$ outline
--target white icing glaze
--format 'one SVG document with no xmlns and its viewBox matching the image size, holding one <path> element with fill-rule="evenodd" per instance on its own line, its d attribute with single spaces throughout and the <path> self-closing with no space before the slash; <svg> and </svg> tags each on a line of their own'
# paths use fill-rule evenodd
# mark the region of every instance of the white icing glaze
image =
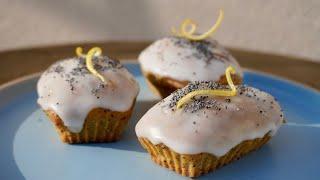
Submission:
<svg viewBox="0 0 320 180">
<path fill-rule="evenodd" d="M 146 138 L 154 144 L 162 143 L 177 152 L 183 154 L 188 154 L 209 153 L 219 157 L 224 155 L 237 145 L 243 141 L 258 138 L 262 138 L 266 133 L 270 132 L 271 137 L 275 134 L 283 122 L 283 116 L 279 105 L 272 96 L 264 92 L 258 90 L 254 88 L 248 87 L 249 91 L 242 93 L 230 98 L 230 102 L 226 101 L 227 97 L 209 97 L 209 100 L 215 100 L 216 108 L 203 108 L 193 112 L 184 108 L 173 111 L 169 105 L 174 93 L 163 100 L 150 109 L 141 119 L 137 124 L 135 129 L 138 137 Z"/>
<path fill-rule="evenodd" d="M 230 65 L 236 69 L 238 75 L 242 77 L 242 71 L 238 63 L 232 55 L 216 41 L 213 40 L 209 41 L 203 41 L 191 42 L 186 39 L 175 37 L 167 37 L 156 41 L 152 44 L 141 53 L 138 59 L 143 70 L 149 72 L 165 77 L 173 78 L 182 81 L 198 81 L 207 80 L 218 81 L 224 74 L 226 68 Z M 222 56 L 226 58 L 220 59 L 218 58 Z"/>
<path fill-rule="evenodd" d="M 90 111 L 95 108 L 102 108 L 114 111 L 123 112 L 129 110 L 133 104 L 136 97 L 139 91 L 138 85 L 131 74 L 120 64 L 106 57 L 99 57 L 93 61 L 95 65 L 105 69 L 98 70 L 105 78 L 109 83 L 104 86 L 100 79 L 88 72 L 84 63 L 84 59 L 74 58 L 61 61 L 54 64 L 43 73 L 38 82 L 37 87 L 39 97 L 38 100 L 38 104 L 45 110 L 53 110 L 63 121 L 70 131 L 75 132 L 81 132 L 85 118 Z M 113 64 L 114 66 L 109 66 Z"/>
</svg>

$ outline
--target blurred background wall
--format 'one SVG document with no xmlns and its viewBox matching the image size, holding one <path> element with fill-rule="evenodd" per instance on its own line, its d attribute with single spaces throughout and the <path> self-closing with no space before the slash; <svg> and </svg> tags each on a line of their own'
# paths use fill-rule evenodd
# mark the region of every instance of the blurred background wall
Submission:
<svg viewBox="0 0 320 180">
<path fill-rule="evenodd" d="M 178 26 L 184 18 L 191 18 L 198 22 L 200 32 L 208 29 L 215 21 L 218 15 L 218 9 L 222 8 L 225 12 L 224 21 L 213 37 L 218 40 L 226 46 L 231 47 L 283 55 L 296 56 L 309 60 L 320 61 L 320 0 L 63 0 L 0 0 L 0 51 L 5 50 L 38 46 L 82 42 L 116 40 L 153 40 L 170 34 L 170 26 Z"/>
</svg>

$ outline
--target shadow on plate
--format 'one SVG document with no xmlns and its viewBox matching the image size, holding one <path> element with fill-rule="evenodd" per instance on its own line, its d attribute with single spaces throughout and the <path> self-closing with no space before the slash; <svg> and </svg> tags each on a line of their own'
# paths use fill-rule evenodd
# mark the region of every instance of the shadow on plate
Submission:
<svg viewBox="0 0 320 180">
<path fill-rule="evenodd" d="M 124 133 L 122 137 L 119 141 L 110 143 L 104 143 L 84 144 L 78 144 L 74 146 L 88 146 L 95 147 L 108 148 L 124 150 L 131 151 L 142 152 L 146 152 L 142 147 L 138 141 L 137 137 L 135 133 L 135 126 L 136 124 L 140 119 L 152 106 L 158 102 L 158 100 L 154 100 L 150 101 L 137 101 L 132 117 L 129 122 L 128 126 Z"/>
</svg>

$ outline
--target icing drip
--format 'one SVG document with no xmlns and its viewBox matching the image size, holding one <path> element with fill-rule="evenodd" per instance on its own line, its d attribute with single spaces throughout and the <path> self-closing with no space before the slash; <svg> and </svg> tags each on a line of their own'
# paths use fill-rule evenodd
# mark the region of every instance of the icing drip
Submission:
<svg viewBox="0 0 320 180">
<path fill-rule="evenodd" d="M 113 60 L 105 56 L 98 56 L 93 58 L 95 62 L 94 69 L 99 72 L 102 76 L 107 77 L 112 83 L 106 84 L 98 78 L 89 72 L 86 66 L 85 58 L 81 57 L 68 59 L 59 61 L 51 66 L 43 73 L 38 82 L 37 88 L 39 97 L 38 100 L 39 105 L 45 110 L 53 110 L 64 121 L 64 125 L 68 127 L 73 132 L 80 132 L 87 114 L 94 108 L 103 108 L 115 111 L 123 112 L 130 109 L 138 93 L 139 89 L 138 85 L 131 74 L 121 65 L 119 61 Z"/>
<path fill-rule="evenodd" d="M 280 106 L 272 96 L 266 93 L 254 88 L 242 85 L 237 87 L 237 95 L 229 97 L 216 97 L 201 95 L 194 97 L 179 110 L 176 106 L 177 102 L 184 96 L 190 92 L 201 89 L 224 89 L 228 87 L 209 81 L 199 82 L 191 83 L 185 87 L 176 91 L 150 109 L 141 119 L 136 126 L 136 132 L 137 136 L 146 138 L 154 144 L 162 143 L 179 153 L 186 154 L 196 154 L 206 152 L 219 157 L 225 154 L 234 147 L 243 141 L 262 137 L 266 134 L 274 135 L 283 122 L 283 115 Z"/>
<path fill-rule="evenodd" d="M 242 72 L 239 65 L 229 52 L 220 45 L 215 40 L 207 41 L 209 40 L 194 41 L 179 37 L 166 37 L 155 42 L 142 52 L 138 58 L 143 70 L 159 75 L 172 78 L 183 81 L 211 80 L 218 81 L 224 74 L 224 70 L 231 65 L 236 69 L 238 75 L 242 77 Z"/>
</svg>

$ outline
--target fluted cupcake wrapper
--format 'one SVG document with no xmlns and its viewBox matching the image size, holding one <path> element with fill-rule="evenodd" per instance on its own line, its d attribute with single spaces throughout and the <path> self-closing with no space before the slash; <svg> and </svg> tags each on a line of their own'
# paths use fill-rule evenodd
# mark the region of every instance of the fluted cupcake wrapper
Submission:
<svg viewBox="0 0 320 180">
<path fill-rule="evenodd" d="M 153 161 L 158 164 L 162 166 L 170 169 L 184 176 L 191 177 L 196 177 L 201 175 L 215 170 L 229 163 L 238 159 L 244 155 L 250 152 L 259 148 L 264 144 L 268 142 L 271 136 L 267 134 L 262 138 L 256 138 L 258 139 L 244 141 L 232 149 L 226 154 L 224 156 L 218 157 L 208 153 L 192 154 L 180 154 L 175 152 L 165 145 L 163 144 L 153 145 L 148 139 L 144 138 L 139 138 L 139 140 L 142 145 L 150 154 Z"/>
<path fill-rule="evenodd" d="M 157 95 L 163 98 L 167 97 L 168 96 L 174 91 L 179 88 L 181 88 L 185 86 L 189 82 L 182 82 L 175 84 L 169 84 L 168 81 L 171 82 L 169 81 L 173 82 L 173 79 L 163 78 L 160 77 L 144 71 L 142 71 L 146 79 L 147 85 L 152 92 Z"/>
<path fill-rule="evenodd" d="M 142 70 L 143 74 L 145 77 L 149 88 L 154 94 L 158 95 L 163 98 L 164 98 L 170 95 L 171 93 L 180 88 L 182 88 L 188 84 L 188 81 L 179 81 L 172 78 L 166 77 L 162 77 L 146 71 Z M 242 83 L 242 79 L 240 76 L 236 75 L 232 75 L 233 82 L 237 85 Z M 227 85 L 228 84 L 225 76 L 223 76 L 219 79 L 218 83 Z"/>
<path fill-rule="evenodd" d="M 68 143 L 72 144 L 77 143 L 90 143 L 105 142 L 109 142 L 116 141 L 120 139 L 122 133 L 126 127 L 133 110 L 133 106 L 131 109 L 125 112 L 118 112 L 107 110 L 100 108 L 93 109 L 87 116 L 82 130 L 78 133 L 71 132 L 64 124 L 58 115 L 54 112 L 50 110 L 45 111 L 50 120 L 52 121 L 62 141 Z"/>
</svg>

